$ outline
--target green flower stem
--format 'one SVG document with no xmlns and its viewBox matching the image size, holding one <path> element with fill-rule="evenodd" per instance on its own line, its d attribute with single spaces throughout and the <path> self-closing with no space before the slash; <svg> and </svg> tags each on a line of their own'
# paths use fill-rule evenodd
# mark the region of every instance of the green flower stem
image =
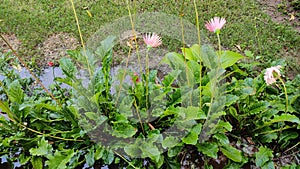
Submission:
<svg viewBox="0 0 300 169">
<path fill-rule="evenodd" d="M 116 103 L 117 104 L 118 104 L 118 100 L 120 96 L 122 85 L 126 75 L 127 68 L 128 66 L 131 53 L 131 48 L 129 48 L 129 50 L 126 62 L 125 68 L 119 85 L 119 90 L 117 94 Z"/>
<path fill-rule="evenodd" d="M 284 82 L 281 77 L 278 76 L 278 78 L 280 81 L 282 83 L 285 95 L 286 105 L 285 109 L 285 113 L 287 113 L 288 109 L 288 97 L 286 87 Z"/>
<path fill-rule="evenodd" d="M 121 158 L 126 162 L 132 167 L 135 169 L 139 169 L 136 167 L 129 161 L 123 156 L 116 151 L 113 150 L 113 152 Z"/>
<path fill-rule="evenodd" d="M 282 83 L 285 95 L 286 103 L 285 110 L 285 114 L 287 114 L 288 108 L 288 98 L 285 84 L 282 79 L 281 77 L 276 74 L 276 75 L 281 83 Z M 282 131 L 284 128 L 283 129 L 284 121 L 282 126 L 281 124 L 279 135 L 280 136 L 278 137 L 279 139 L 282 133 Z"/>
<path fill-rule="evenodd" d="M 88 57 L 86 53 L 86 50 L 85 45 L 83 39 L 82 33 L 80 27 L 78 18 L 75 7 L 74 2 L 73 0 L 70 0 L 74 14 L 74 15 L 76 22 L 77 27 L 80 38 L 81 45 L 82 45 L 85 56 L 86 61 L 89 73 L 90 78 L 92 78 L 92 74 L 90 66 L 88 59 Z"/>
<path fill-rule="evenodd" d="M 128 12 L 129 16 L 132 29 L 132 33 L 134 34 L 134 39 L 136 50 L 138 61 L 138 63 L 140 71 L 139 73 L 142 74 L 142 69 L 140 57 L 138 45 L 137 40 L 137 38 L 134 25 L 133 18 L 131 13 L 129 1 L 127 0 L 126 0 Z M 137 3 L 135 2 L 134 2 L 135 4 Z"/>
<path fill-rule="evenodd" d="M 198 42 L 200 49 L 200 58 L 202 58 L 201 55 L 201 37 L 199 25 L 199 21 L 198 19 L 199 17 L 197 9 L 196 0 L 194 0 L 194 6 L 195 14 L 196 22 L 197 32 L 198 38 Z M 199 106 L 201 110 L 202 106 L 202 61 L 200 59 L 199 63 L 200 62 L 199 66 L 200 64 L 199 79 Z"/>
<path fill-rule="evenodd" d="M 148 111 L 149 107 L 148 105 L 149 99 L 148 100 L 149 90 L 149 52 L 151 48 L 151 47 L 148 46 L 147 48 L 146 57 L 146 111 Z"/>
<path fill-rule="evenodd" d="M 221 51 L 221 43 L 219 33 L 220 35 L 220 31 L 219 29 L 216 33 L 218 41 L 219 52 L 218 53 L 219 58 L 218 59 L 220 60 L 218 60 L 220 63 Z"/>
</svg>

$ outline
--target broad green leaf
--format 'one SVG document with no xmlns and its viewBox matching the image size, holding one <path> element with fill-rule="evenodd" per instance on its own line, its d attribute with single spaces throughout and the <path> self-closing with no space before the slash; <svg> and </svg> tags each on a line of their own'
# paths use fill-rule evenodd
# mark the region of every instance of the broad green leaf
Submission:
<svg viewBox="0 0 300 169">
<path fill-rule="evenodd" d="M 19 162 L 21 165 L 25 165 L 31 158 L 31 156 L 26 156 L 26 155 L 22 153 L 19 157 Z"/>
<path fill-rule="evenodd" d="M 85 115 L 91 120 L 95 121 L 97 125 L 100 125 L 107 120 L 107 117 L 102 115 L 97 114 L 93 112 L 86 112 Z"/>
<path fill-rule="evenodd" d="M 242 160 L 242 156 L 241 151 L 235 148 L 228 144 L 227 145 L 223 145 L 221 148 L 222 153 L 227 157 L 232 160 L 236 162 L 241 162 Z"/>
<path fill-rule="evenodd" d="M 125 96 L 122 100 L 122 101 L 120 105 L 119 107 L 118 105 L 119 111 L 119 112 L 127 117 L 131 117 L 133 116 L 132 107 L 134 101 L 133 97 L 129 96 Z"/>
<path fill-rule="evenodd" d="M 103 158 L 102 158 L 104 161 L 104 163 L 109 165 L 110 164 L 114 161 L 115 157 L 113 152 L 110 150 L 105 150 L 103 156 Z"/>
<path fill-rule="evenodd" d="M 202 45 L 201 48 L 201 57 L 202 57 L 201 59 L 203 63 L 203 65 L 209 68 L 209 69 L 216 68 L 217 66 L 217 61 L 218 57 L 217 54 L 212 46 L 208 45 Z"/>
<path fill-rule="evenodd" d="M 279 142 L 277 143 L 281 144 L 281 148 L 284 148 L 290 144 L 290 140 L 297 139 L 299 135 L 298 132 L 292 131 L 283 131 L 281 135 L 280 134 Z"/>
<path fill-rule="evenodd" d="M 60 67 L 65 75 L 68 77 L 73 79 L 73 77 L 74 79 L 77 72 L 77 69 L 74 64 L 71 60 L 72 59 L 66 58 L 61 58 L 59 62 L 60 63 Z"/>
<path fill-rule="evenodd" d="M 200 77 L 199 78 L 200 74 L 200 68 L 201 68 L 199 64 L 198 63 L 198 62 L 192 60 L 187 62 L 187 67 L 188 65 L 189 70 L 191 70 L 193 75 L 194 75 L 195 81 L 198 83 L 200 80 L 199 81 Z"/>
<path fill-rule="evenodd" d="M 66 84 L 70 86 L 72 86 L 72 79 L 68 77 L 63 78 L 61 77 L 56 77 L 55 76 L 54 81 L 59 82 Z"/>
<path fill-rule="evenodd" d="M 199 45 L 200 44 L 195 44 L 191 47 L 190 48 L 191 52 L 192 51 L 194 59 L 195 58 L 197 59 L 194 61 L 201 61 L 201 53 L 200 49 L 201 49 Z"/>
<path fill-rule="evenodd" d="M 194 55 L 194 54 L 190 48 L 182 48 L 182 52 L 186 59 L 188 60 L 192 60 L 196 61 L 199 59 L 195 56 Z"/>
<path fill-rule="evenodd" d="M 198 150 L 199 151 L 206 155 L 215 159 L 217 159 L 218 155 L 217 157 L 218 150 L 219 152 L 218 145 L 216 143 L 212 142 L 213 143 L 206 142 L 205 143 L 197 144 L 196 146 Z"/>
<path fill-rule="evenodd" d="M 38 140 L 38 147 L 36 148 L 31 148 L 29 151 L 31 155 L 36 156 L 44 156 L 50 154 L 52 151 L 53 150 L 52 145 L 49 144 L 47 140 L 46 141 L 44 137 L 43 136 L 39 142 Z"/>
<path fill-rule="evenodd" d="M 22 91 L 22 86 L 20 84 L 18 80 L 16 80 L 12 82 L 9 86 L 7 92 L 8 97 L 11 102 L 15 102 L 19 104 L 21 104 L 23 100 L 24 96 L 23 89 Z"/>
<path fill-rule="evenodd" d="M 264 143 L 271 143 L 273 140 L 277 139 L 278 136 L 277 133 L 269 133 L 267 134 L 262 135 L 258 138 Z M 270 127 L 269 131 L 273 130 L 271 128 Z"/>
<path fill-rule="evenodd" d="M 237 111 L 235 107 L 231 106 L 228 108 L 230 115 L 232 115 L 235 119 L 239 120 L 240 119 L 238 113 L 237 115 Z"/>
<path fill-rule="evenodd" d="M 180 70 L 174 70 L 166 76 L 164 78 L 162 82 L 165 87 L 170 87 L 176 79 L 181 72 Z"/>
<path fill-rule="evenodd" d="M 134 136 L 137 131 L 134 127 L 128 124 L 120 123 L 118 123 L 113 126 L 113 131 L 112 135 L 117 137 L 128 138 Z"/>
<path fill-rule="evenodd" d="M 181 107 L 180 110 L 180 114 L 182 118 L 182 121 L 199 120 L 197 119 L 206 119 L 206 116 L 204 112 L 198 107 L 197 107 L 190 106 L 186 108 Z"/>
<path fill-rule="evenodd" d="M 271 149 L 263 147 L 260 147 L 258 152 L 255 155 L 256 159 L 255 160 L 256 166 L 261 167 L 265 165 L 269 160 L 270 162 L 273 157 L 273 151 Z"/>
<path fill-rule="evenodd" d="M 6 113 L 8 116 L 8 117 L 12 119 L 12 120 L 19 121 L 17 116 L 9 109 L 9 106 L 7 102 L 2 102 L 0 99 L 0 107 L 1 111 Z"/>
<path fill-rule="evenodd" d="M 179 142 L 177 138 L 176 140 L 176 138 L 172 136 L 169 136 L 165 138 L 162 143 L 163 148 L 170 148 L 175 147 Z"/>
<path fill-rule="evenodd" d="M 99 144 L 96 145 L 96 150 L 94 156 L 95 160 L 98 160 L 103 157 L 105 149 Z"/>
<path fill-rule="evenodd" d="M 250 106 L 249 107 L 249 114 L 254 115 L 259 113 L 268 109 L 268 106 L 270 106 L 270 103 L 266 101 L 262 101 L 255 103 Z"/>
<path fill-rule="evenodd" d="M 100 56 L 100 59 L 104 59 L 103 58 L 107 53 L 108 52 L 113 48 L 115 39 L 117 38 L 113 36 L 108 36 L 107 38 L 102 41 L 100 46 L 96 49 L 96 54 Z"/>
<path fill-rule="evenodd" d="M 229 106 L 235 103 L 239 100 L 239 97 L 235 95 L 229 94 L 227 94 L 226 97 L 226 106 Z"/>
<path fill-rule="evenodd" d="M 201 133 L 202 125 L 200 122 L 199 124 L 198 124 L 194 126 L 193 127 L 188 135 L 182 139 L 183 142 L 187 144 L 196 145 L 197 143 L 199 134 Z"/>
<path fill-rule="evenodd" d="M 152 157 L 160 155 L 161 153 L 156 145 L 152 143 L 148 142 L 143 142 L 141 146 L 140 147 L 142 148 L 140 148 L 142 152 L 142 158 L 148 157 Z"/>
<path fill-rule="evenodd" d="M 49 104 L 50 103 L 41 103 L 34 105 L 37 107 L 35 108 L 41 110 L 39 109 L 43 108 L 56 112 L 60 111 L 60 108 L 58 106 Z"/>
<path fill-rule="evenodd" d="M 198 134 L 194 132 L 190 132 L 187 136 L 182 139 L 182 140 L 185 144 L 189 144 L 194 145 L 197 143 L 198 139 Z"/>
<path fill-rule="evenodd" d="M 60 151 L 56 150 L 53 156 L 52 154 L 47 155 L 48 161 L 46 161 L 46 165 L 48 165 L 48 167 L 52 169 L 53 168 L 58 169 L 67 168 L 66 164 L 69 162 L 74 155 L 74 150 L 72 149 L 71 149 L 64 151 Z"/>
<path fill-rule="evenodd" d="M 167 53 L 163 59 L 162 62 L 167 64 L 174 70 L 180 70 L 181 72 L 177 79 L 181 86 L 182 86 L 186 85 L 190 87 L 194 85 L 194 76 L 192 72 L 188 66 L 187 68 L 186 62 L 181 54 L 176 53 L 174 52 L 170 52 L 172 53 Z"/>
<path fill-rule="evenodd" d="M 129 156 L 133 157 L 135 157 L 140 154 L 141 154 L 141 150 L 140 150 L 139 146 L 132 144 L 130 145 L 129 145 L 125 147 L 124 146 L 124 150 Z"/>
<path fill-rule="evenodd" d="M 243 58 L 244 58 L 244 56 L 238 53 L 230 51 L 226 51 L 222 53 L 221 58 L 221 67 L 225 69 L 226 68 L 231 66 L 236 63 L 237 63 L 237 61 Z"/>
<path fill-rule="evenodd" d="M 42 169 L 43 167 L 43 162 L 41 157 L 33 156 L 32 156 L 31 160 L 30 160 L 33 167 L 33 169 Z"/>
<path fill-rule="evenodd" d="M 172 157 L 176 156 L 181 152 L 182 146 L 178 146 L 168 149 L 167 154 L 168 152 L 168 157 Z"/>
<path fill-rule="evenodd" d="M 266 164 L 261 167 L 261 169 L 275 169 L 275 166 L 273 161 L 268 161 Z"/>
<path fill-rule="evenodd" d="M 229 140 L 227 136 L 223 133 L 217 133 L 212 137 L 215 138 L 222 144 L 220 145 L 226 145 L 227 144 L 228 145 L 229 144 Z"/>
<path fill-rule="evenodd" d="M 298 117 L 294 115 L 288 114 L 283 114 L 279 116 L 275 116 L 270 122 L 267 123 L 274 123 L 283 121 L 287 121 L 295 123 L 300 124 L 300 121 Z"/>
<path fill-rule="evenodd" d="M 155 161 L 156 165 L 157 168 L 161 168 L 161 167 L 164 163 L 164 156 L 160 154 L 161 155 L 158 155 L 154 157 L 151 158 L 151 160 Z"/>
<path fill-rule="evenodd" d="M 217 127 L 220 131 L 227 132 L 227 131 L 231 132 L 232 130 L 232 126 L 229 122 L 225 122 L 222 120 L 220 120 L 217 125 Z"/>
<path fill-rule="evenodd" d="M 89 151 L 85 156 L 86 161 L 88 165 L 89 167 L 90 165 L 90 167 L 94 165 L 95 161 L 94 154 L 95 156 L 93 149 L 90 149 Z"/>
</svg>

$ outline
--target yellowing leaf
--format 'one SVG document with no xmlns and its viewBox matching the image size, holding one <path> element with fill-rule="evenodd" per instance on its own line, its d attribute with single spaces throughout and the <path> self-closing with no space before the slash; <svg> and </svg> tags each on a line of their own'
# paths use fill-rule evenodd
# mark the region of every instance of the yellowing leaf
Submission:
<svg viewBox="0 0 300 169">
<path fill-rule="evenodd" d="M 90 18 L 91 17 L 92 18 L 93 17 L 92 13 L 88 10 L 86 10 L 86 11 Z"/>
<path fill-rule="evenodd" d="M 290 18 L 289 21 L 291 21 L 295 20 L 295 16 L 292 14 L 290 14 Z"/>
</svg>

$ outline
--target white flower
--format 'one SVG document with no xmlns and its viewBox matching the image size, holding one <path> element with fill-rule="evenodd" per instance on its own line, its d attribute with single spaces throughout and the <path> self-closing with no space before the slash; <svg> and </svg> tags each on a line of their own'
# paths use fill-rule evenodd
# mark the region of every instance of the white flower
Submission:
<svg viewBox="0 0 300 169">
<path fill-rule="evenodd" d="M 264 74 L 264 79 L 267 85 L 269 85 L 275 82 L 276 82 L 276 78 L 275 78 L 273 73 L 276 73 L 279 78 L 281 76 L 280 71 L 279 69 L 283 66 L 278 65 L 278 66 L 271 67 L 266 69 L 265 76 Z"/>
</svg>

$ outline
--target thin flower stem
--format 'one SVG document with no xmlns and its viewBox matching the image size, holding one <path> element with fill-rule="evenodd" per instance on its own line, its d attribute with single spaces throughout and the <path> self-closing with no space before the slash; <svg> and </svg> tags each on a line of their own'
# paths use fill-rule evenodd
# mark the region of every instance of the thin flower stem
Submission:
<svg viewBox="0 0 300 169">
<path fill-rule="evenodd" d="M 278 76 L 278 78 L 280 81 L 282 83 L 285 95 L 286 105 L 285 109 L 285 113 L 287 113 L 288 109 L 288 97 L 286 88 L 285 84 L 280 76 Z"/>
<path fill-rule="evenodd" d="M 91 78 L 92 78 L 92 74 L 90 66 L 88 59 L 88 57 L 86 51 L 85 45 L 83 39 L 83 37 L 81 31 L 79 22 L 76 11 L 75 6 L 73 0 L 70 0 L 71 4 L 72 4 L 72 8 L 74 13 L 75 20 L 76 20 L 77 27 L 80 38 L 81 43 L 85 56 L 86 62 L 88 69 L 90 77 Z"/>
<path fill-rule="evenodd" d="M 200 50 L 200 58 L 201 58 L 202 58 L 201 53 L 201 36 L 200 32 L 199 21 L 198 16 L 199 18 L 196 2 L 196 0 L 194 0 L 195 15 L 196 19 L 197 34 L 198 36 L 198 42 Z M 199 67 L 200 65 L 199 78 L 199 106 L 201 110 L 202 106 L 202 63 L 201 59 L 199 60 L 200 64 Z"/>
<path fill-rule="evenodd" d="M 23 60 L 13 48 L 4 37 L 0 34 L 0 36 L 2 39 L 11 50 L 16 57 L 17 57 L 19 61 L 25 68 L 35 80 L 43 89 L 59 106 L 60 104 L 60 103 L 54 96 L 42 83 L 29 68 L 25 62 Z"/>
<path fill-rule="evenodd" d="M 277 76 L 281 83 L 282 83 L 285 95 L 286 104 L 285 109 L 285 114 L 287 114 L 288 108 L 288 97 L 285 84 L 280 76 Z M 279 139 L 282 133 L 282 131 L 284 128 L 283 129 L 284 121 L 282 126 L 281 124 L 279 135 L 278 137 Z"/>
<path fill-rule="evenodd" d="M 185 42 L 184 30 L 183 19 L 182 20 L 183 14 L 180 15 L 180 16 L 181 32 L 183 48 L 183 52 L 185 67 L 186 71 L 185 69 L 187 81 L 188 85 L 188 87 L 192 87 L 191 88 L 193 87 L 189 84 L 191 83 L 188 75 L 188 69 L 186 57 Z M 190 93 L 190 103 L 192 106 L 192 93 Z"/>
<path fill-rule="evenodd" d="M 300 142 L 298 142 L 298 143 L 286 150 L 283 152 L 285 153 L 296 147 L 300 144 Z"/>
<path fill-rule="evenodd" d="M 127 57 L 124 71 L 120 82 L 119 89 L 116 100 L 116 104 L 118 104 L 118 100 L 120 96 L 122 85 L 126 75 L 128 65 L 131 53 L 131 48 L 129 48 L 128 56 Z"/>
<path fill-rule="evenodd" d="M 139 169 L 136 167 L 123 156 L 117 152 L 113 150 L 114 153 L 116 154 L 126 162 L 132 167 L 135 169 Z"/>
<path fill-rule="evenodd" d="M 219 32 L 216 33 L 217 34 L 217 38 L 218 38 L 218 47 L 219 47 L 218 57 L 219 56 L 219 62 L 220 62 L 220 57 L 221 57 L 221 41 L 220 40 Z M 219 64 L 220 64 L 220 63 Z"/>
<path fill-rule="evenodd" d="M 149 93 L 149 75 L 150 77 L 149 73 L 150 75 L 149 70 L 149 50 L 152 48 L 148 47 L 147 49 L 146 56 L 146 110 L 148 113 L 149 107 L 149 103 L 148 105 L 149 99 L 148 97 Z"/>
<path fill-rule="evenodd" d="M 134 101 L 134 106 L 136 109 L 136 110 L 139 120 L 143 134 L 145 135 L 144 126 L 143 128 L 143 123 L 142 123 L 139 111 L 136 101 L 135 99 Z"/>
<path fill-rule="evenodd" d="M 140 72 L 138 73 L 142 74 L 142 69 L 141 62 L 140 58 L 138 45 L 137 40 L 137 36 L 135 30 L 134 24 L 132 16 L 130 9 L 129 1 L 127 0 L 126 0 L 127 6 L 128 11 L 131 24 L 133 35 L 134 33 L 134 38 L 136 50 L 137 55 L 138 59 L 139 69 L 141 70 L 139 70 Z"/>
</svg>

